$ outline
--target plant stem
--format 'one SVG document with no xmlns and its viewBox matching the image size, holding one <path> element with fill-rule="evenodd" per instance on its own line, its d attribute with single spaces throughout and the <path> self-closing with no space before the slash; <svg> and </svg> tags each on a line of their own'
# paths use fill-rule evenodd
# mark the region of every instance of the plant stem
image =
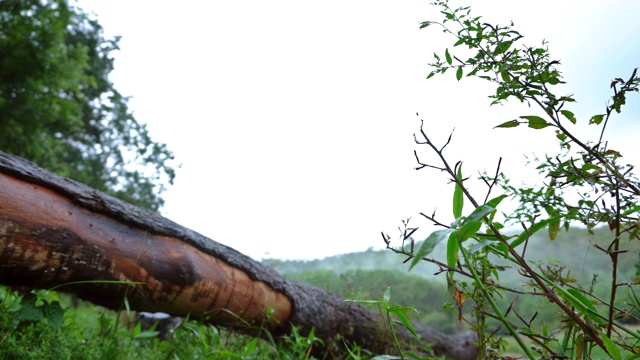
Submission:
<svg viewBox="0 0 640 360">
<path fill-rule="evenodd" d="M 492 309 L 501 322 L 508 330 L 517 342 L 528 358 L 533 360 L 535 357 L 523 341 L 515 329 L 511 325 L 509 321 L 505 318 L 498 306 L 488 291 L 470 260 L 469 254 L 461 242 L 459 245 L 466 263 L 469 267 L 469 269 L 473 276 L 476 283 L 477 288 L 479 288 L 482 293 L 484 298 L 490 305 Z"/>
</svg>

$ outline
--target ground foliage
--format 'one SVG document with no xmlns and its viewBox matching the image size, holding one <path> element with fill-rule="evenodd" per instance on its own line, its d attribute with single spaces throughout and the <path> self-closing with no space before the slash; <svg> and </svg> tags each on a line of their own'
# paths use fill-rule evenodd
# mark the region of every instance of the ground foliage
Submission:
<svg viewBox="0 0 640 360">
<path fill-rule="evenodd" d="M 172 165 L 173 155 L 164 144 L 153 141 L 146 126 L 135 119 L 127 107 L 127 98 L 118 92 L 108 77 L 114 66 L 112 52 L 118 50 L 118 39 L 105 39 L 99 23 L 80 9 L 69 5 L 66 0 L 5 0 L 0 3 L 0 130 L 0 150 L 26 158 L 63 176 L 75 179 L 97 189 L 143 207 L 157 211 L 163 203 L 161 196 L 164 184 L 171 184 L 175 175 Z"/>
<path fill-rule="evenodd" d="M 302 337 L 295 328 L 292 333 L 282 338 L 266 340 L 234 333 L 218 327 L 193 321 L 186 321 L 176 329 L 171 340 L 161 340 L 154 328 L 144 331 L 139 326 L 126 321 L 134 315 L 127 315 L 126 310 L 115 312 L 76 299 L 67 295 L 49 291 L 38 291 L 22 295 L 0 285 L 0 359 L 43 359 L 60 360 L 64 359 L 89 360 L 154 359 L 275 359 L 288 360 L 311 359 L 310 349 L 320 341 L 311 334 Z M 362 359 L 370 358 L 355 345 L 351 350 Z"/>
</svg>

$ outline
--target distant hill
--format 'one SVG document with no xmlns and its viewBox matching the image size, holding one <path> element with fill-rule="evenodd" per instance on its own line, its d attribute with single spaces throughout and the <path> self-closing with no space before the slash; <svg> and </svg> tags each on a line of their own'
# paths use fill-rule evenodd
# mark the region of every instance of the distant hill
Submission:
<svg viewBox="0 0 640 360">
<path fill-rule="evenodd" d="M 451 309 L 451 299 L 446 288 L 444 275 L 434 276 L 440 269 L 432 263 L 422 262 L 407 274 L 409 263 L 403 263 L 406 257 L 387 250 L 370 250 L 338 255 L 318 260 L 300 261 L 269 259 L 263 261 L 287 278 L 319 286 L 329 291 L 341 294 L 352 299 L 380 299 L 386 288 L 390 286 L 393 302 L 402 305 L 415 307 L 419 312 L 413 315 L 412 321 L 417 321 L 450 333 L 465 331 L 464 327 L 456 319 L 455 311 L 444 311 L 443 306 Z M 614 235 L 607 229 L 597 229 L 592 236 L 584 229 L 577 227 L 567 232 L 560 232 L 555 240 L 551 241 L 544 230 L 533 236 L 527 245 L 526 254 L 534 268 L 546 270 L 548 264 L 555 271 L 561 268 L 562 278 L 573 278 L 586 288 L 591 288 L 594 273 L 598 280 L 593 287 L 593 293 L 605 297 L 610 290 L 611 268 L 611 257 L 595 247 L 607 248 Z M 537 324 L 546 323 L 553 329 L 560 326 L 556 307 L 549 306 L 544 297 L 522 297 L 512 303 L 518 297 L 512 293 L 496 299 L 500 308 L 505 309 L 512 306 L 527 319 L 537 313 Z M 629 251 L 620 255 L 618 282 L 631 282 L 636 276 L 640 246 L 640 240 L 622 240 L 620 248 Z M 527 280 L 510 266 L 498 273 L 501 284 L 529 291 L 524 284 Z M 441 244 L 430 256 L 441 261 L 445 259 L 446 244 Z M 464 311 L 468 313 L 473 308 L 472 301 L 467 301 Z M 621 292 L 618 298 L 619 302 L 627 297 Z M 508 265 L 505 260 L 500 260 L 500 265 Z M 491 326 L 499 326 L 494 320 Z"/>
<path fill-rule="evenodd" d="M 593 275 L 597 274 L 599 281 L 603 281 L 611 275 L 611 260 L 610 256 L 597 249 L 594 244 L 606 249 L 614 235 L 608 229 L 602 228 L 594 230 L 595 234 L 591 235 L 583 228 L 575 227 L 567 231 L 561 231 L 555 240 L 551 241 L 544 230 L 536 234 L 530 239 L 526 252 L 527 258 L 540 263 L 549 263 L 564 266 L 576 280 L 584 284 L 591 282 Z M 262 261 L 282 274 L 328 270 L 341 274 L 351 270 L 394 270 L 407 272 L 410 263 L 403 263 L 406 257 L 387 250 L 376 250 L 370 249 L 366 251 L 343 254 L 316 260 L 289 260 L 267 259 Z M 638 267 L 638 258 L 640 251 L 640 241 L 624 239 L 621 243 L 621 248 L 629 251 L 620 255 L 619 281 L 631 281 L 635 278 Z M 437 266 L 431 263 L 423 262 L 412 270 L 409 274 L 444 281 L 444 276 L 434 276 L 439 270 Z M 446 248 L 444 243 L 438 246 L 430 256 L 444 262 Z M 508 269 L 501 274 L 501 279 L 505 280 L 521 278 L 515 271 Z"/>
<path fill-rule="evenodd" d="M 302 272 L 311 272 L 321 270 L 331 270 L 338 274 L 341 274 L 351 270 L 393 270 L 408 271 L 408 264 L 402 264 L 406 257 L 392 252 L 389 250 L 374 250 L 370 248 L 366 251 L 342 254 L 313 260 L 289 260 L 267 259 L 263 260 L 262 262 L 272 267 L 277 271 L 282 274 Z M 431 277 L 437 270 L 437 266 L 426 263 L 411 271 L 411 275 L 417 275 L 425 277 Z"/>
</svg>

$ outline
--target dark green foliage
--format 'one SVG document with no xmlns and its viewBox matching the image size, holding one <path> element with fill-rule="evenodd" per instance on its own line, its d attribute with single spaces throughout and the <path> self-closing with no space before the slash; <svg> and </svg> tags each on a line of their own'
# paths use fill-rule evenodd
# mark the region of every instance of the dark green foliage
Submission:
<svg viewBox="0 0 640 360">
<path fill-rule="evenodd" d="M 118 49 L 118 39 L 104 39 L 101 25 L 79 9 L 69 6 L 66 0 L 7 0 L 0 3 L 0 150 L 26 158 L 63 176 L 71 178 L 140 206 L 156 210 L 162 205 L 162 184 L 172 182 L 175 175 L 170 163 L 174 155 L 162 144 L 153 142 L 145 125 L 137 122 L 127 108 L 127 99 L 116 90 L 108 77 L 113 68 L 111 52 Z"/>
<path fill-rule="evenodd" d="M 330 270 L 317 270 L 283 274 L 286 278 L 318 286 L 328 291 L 345 296 L 350 299 L 357 300 L 380 299 L 388 287 L 393 293 L 391 304 L 409 305 L 418 311 L 408 314 L 410 320 L 434 327 L 448 333 L 460 331 L 461 327 L 455 319 L 455 314 L 443 310 L 443 306 L 449 297 L 446 286 L 439 282 L 393 270 L 350 270 L 343 273 L 337 273 Z"/>
</svg>

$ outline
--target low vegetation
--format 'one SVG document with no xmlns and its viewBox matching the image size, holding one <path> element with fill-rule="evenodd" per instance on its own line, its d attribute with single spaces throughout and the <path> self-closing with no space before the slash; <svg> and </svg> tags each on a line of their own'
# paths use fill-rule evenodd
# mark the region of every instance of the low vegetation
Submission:
<svg viewBox="0 0 640 360">
<path fill-rule="evenodd" d="M 321 340 L 314 338 L 312 333 L 306 337 L 301 336 L 295 331 L 285 338 L 265 340 L 236 334 L 209 324 L 187 321 L 176 329 L 171 340 L 160 340 L 158 332 L 153 330 L 142 331 L 140 325 L 130 324 L 126 319 L 131 318 L 124 309 L 120 312 L 114 312 L 92 304 L 80 301 L 68 295 L 46 291 L 41 291 L 20 295 L 5 287 L 0 287 L 0 359 L 49 359 L 53 360 L 68 359 L 102 359 L 107 360 L 136 359 L 289 359 L 293 360 L 308 358 L 311 347 Z M 360 354 L 360 349 L 353 348 L 354 355 Z"/>
</svg>

